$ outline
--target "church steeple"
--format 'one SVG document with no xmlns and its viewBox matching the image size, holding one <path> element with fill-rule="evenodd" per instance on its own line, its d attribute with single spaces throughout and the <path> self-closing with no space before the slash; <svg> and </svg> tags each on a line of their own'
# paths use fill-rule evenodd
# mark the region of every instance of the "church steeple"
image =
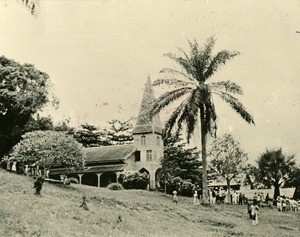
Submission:
<svg viewBox="0 0 300 237">
<path fill-rule="evenodd" d="M 139 113 L 136 124 L 135 128 L 133 130 L 133 134 L 138 134 L 153 133 L 162 134 L 162 127 L 160 119 L 158 114 L 151 116 L 150 112 L 151 108 L 152 105 L 155 100 L 155 98 L 152 86 L 150 76 L 148 76 L 146 82 L 142 100 Z"/>
</svg>

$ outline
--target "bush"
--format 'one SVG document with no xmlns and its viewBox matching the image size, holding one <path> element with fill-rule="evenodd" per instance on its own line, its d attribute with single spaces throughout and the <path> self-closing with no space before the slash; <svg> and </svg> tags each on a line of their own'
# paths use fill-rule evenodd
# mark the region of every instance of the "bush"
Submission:
<svg viewBox="0 0 300 237">
<path fill-rule="evenodd" d="M 122 184 L 125 189 L 146 189 L 146 188 L 149 183 L 149 178 L 147 173 L 134 172 L 134 173 L 129 174 L 125 174 L 123 178 L 123 182 Z"/>
<path fill-rule="evenodd" d="M 195 185 L 192 183 L 190 179 L 186 180 L 183 179 L 179 177 L 175 177 L 168 180 L 166 180 L 166 192 L 169 194 L 173 194 L 171 193 L 175 190 L 177 191 L 179 195 L 191 197 L 193 193 L 193 189 Z M 163 188 L 164 184 L 163 181 L 162 183 L 161 181 L 160 184 Z"/>
<path fill-rule="evenodd" d="M 74 177 L 71 177 L 69 178 L 68 179 L 70 183 L 78 184 L 79 183 L 78 179 Z"/>
<path fill-rule="evenodd" d="M 106 187 L 110 190 L 123 190 L 124 189 L 122 185 L 119 183 L 112 183 L 110 184 Z"/>
</svg>

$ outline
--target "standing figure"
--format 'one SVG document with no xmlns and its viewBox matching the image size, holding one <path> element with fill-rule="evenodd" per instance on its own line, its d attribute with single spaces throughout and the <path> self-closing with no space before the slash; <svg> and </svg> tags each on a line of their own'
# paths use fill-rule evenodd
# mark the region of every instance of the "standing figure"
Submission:
<svg viewBox="0 0 300 237">
<path fill-rule="evenodd" d="M 198 195 L 198 193 L 199 192 L 195 191 L 193 196 L 194 206 L 198 206 L 199 204 Z"/>
<path fill-rule="evenodd" d="M 175 190 L 174 189 L 172 199 L 174 203 L 175 201 L 176 205 L 178 202 L 177 191 Z"/>
<path fill-rule="evenodd" d="M 259 208 L 257 204 L 257 202 L 254 198 L 252 205 L 250 206 L 251 212 L 252 223 L 253 225 L 257 225 L 258 223 Z"/>
<path fill-rule="evenodd" d="M 41 192 L 40 194 L 44 181 L 43 177 L 39 176 L 39 178 L 38 176 L 34 183 L 34 187 L 36 190 L 35 194 L 37 195 L 41 195 Z"/>
<path fill-rule="evenodd" d="M 89 210 L 89 209 L 86 202 L 87 201 L 86 196 L 87 195 L 83 195 L 82 200 L 82 202 L 79 207 L 81 207 L 85 209 L 85 210 Z"/>
</svg>

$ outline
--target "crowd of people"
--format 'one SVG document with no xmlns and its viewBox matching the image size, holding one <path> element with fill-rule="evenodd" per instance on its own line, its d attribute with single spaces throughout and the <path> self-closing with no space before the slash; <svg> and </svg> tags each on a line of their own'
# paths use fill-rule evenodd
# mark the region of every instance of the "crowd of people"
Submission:
<svg viewBox="0 0 300 237">
<path fill-rule="evenodd" d="M 284 195 L 280 196 L 278 196 L 276 202 L 278 211 L 284 212 L 287 211 L 291 211 L 298 212 L 300 209 L 300 200 L 295 200 L 291 198 L 287 197 Z"/>
</svg>

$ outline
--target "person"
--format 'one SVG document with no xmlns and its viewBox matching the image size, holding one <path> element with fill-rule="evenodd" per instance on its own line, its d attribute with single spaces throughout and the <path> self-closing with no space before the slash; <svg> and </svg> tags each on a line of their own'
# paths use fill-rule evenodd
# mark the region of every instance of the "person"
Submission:
<svg viewBox="0 0 300 237">
<path fill-rule="evenodd" d="M 265 198 L 265 200 L 267 207 L 269 205 L 269 201 L 270 197 L 269 198 L 269 194 L 268 192 Z"/>
<path fill-rule="evenodd" d="M 252 202 L 250 199 L 247 204 L 247 212 L 249 216 L 250 220 L 252 220 L 251 209 Z"/>
<path fill-rule="evenodd" d="M 250 207 L 251 211 L 251 215 L 252 223 L 253 225 L 257 225 L 258 223 L 259 208 L 257 204 L 257 201 L 254 199 L 251 206 Z"/>
<path fill-rule="evenodd" d="M 50 170 L 48 168 L 46 171 L 46 178 L 50 178 L 49 177 Z"/>
<path fill-rule="evenodd" d="M 174 201 L 177 205 L 178 201 L 177 192 L 175 189 L 173 192 L 173 198 L 172 196 L 173 203 Z"/>
<path fill-rule="evenodd" d="M 44 180 L 42 176 L 41 176 L 37 177 L 37 178 L 34 183 L 34 187 L 36 190 L 35 194 L 40 196 L 42 194 L 40 193 L 44 182 Z"/>
<path fill-rule="evenodd" d="M 193 197 L 194 202 L 194 206 L 198 206 L 199 204 L 198 196 L 198 192 L 196 191 L 195 190 Z"/>
<path fill-rule="evenodd" d="M 89 209 L 86 202 L 87 200 L 86 195 L 83 195 L 82 200 L 82 202 L 79 207 L 81 207 L 85 209 L 85 210 L 89 210 Z"/>
<path fill-rule="evenodd" d="M 243 197 L 241 191 L 239 194 L 239 199 L 238 197 L 239 203 L 239 205 L 243 205 Z"/>
<path fill-rule="evenodd" d="M 280 196 L 278 196 L 276 200 L 277 204 L 277 207 L 278 211 L 282 211 L 282 197 Z"/>
<path fill-rule="evenodd" d="M 287 204 L 287 201 L 285 196 L 283 196 L 282 200 L 281 204 L 282 202 L 282 210 L 281 208 L 282 212 L 284 212 L 286 211 Z"/>
</svg>

